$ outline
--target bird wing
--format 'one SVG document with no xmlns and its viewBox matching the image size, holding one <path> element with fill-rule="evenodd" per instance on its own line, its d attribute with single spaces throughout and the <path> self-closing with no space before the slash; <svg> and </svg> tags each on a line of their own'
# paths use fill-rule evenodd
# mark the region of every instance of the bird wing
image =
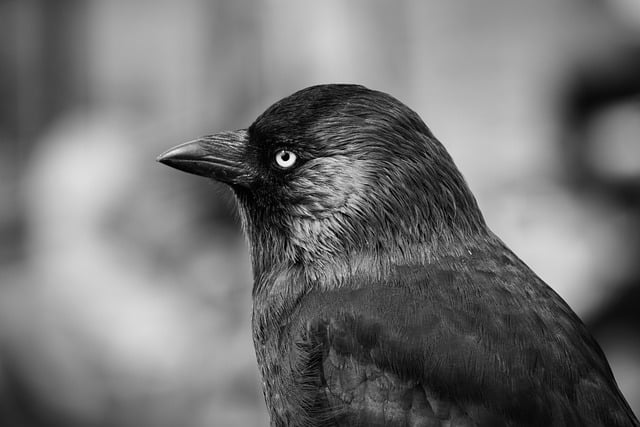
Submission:
<svg viewBox="0 0 640 427">
<path fill-rule="evenodd" d="M 426 275 L 417 271 L 402 274 L 402 280 L 361 287 L 347 286 L 339 289 L 310 292 L 292 322 L 295 344 L 292 356 L 303 392 L 316 393 L 310 415 L 341 425 L 455 426 L 588 425 L 616 426 L 634 425 L 631 412 L 619 392 L 603 354 L 582 323 L 561 299 L 543 283 L 508 283 L 508 279 L 523 282 L 520 272 L 509 278 L 488 272 L 431 271 Z"/>
</svg>

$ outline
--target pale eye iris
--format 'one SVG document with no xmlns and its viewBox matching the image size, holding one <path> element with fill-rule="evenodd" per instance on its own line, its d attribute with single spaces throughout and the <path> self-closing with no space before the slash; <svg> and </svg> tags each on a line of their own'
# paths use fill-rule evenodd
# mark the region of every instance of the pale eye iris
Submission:
<svg viewBox="0 0 640 427">
<path fill-rule="evenodd" d="M 289 168 L 293 166 L 297 160 L 297 156 L 293 152 L 285 150 L 280 150 L 282 151 L 277 152 L 275 156 L 275 160 L 277 165 L 282 168 Z"/>
</svg>

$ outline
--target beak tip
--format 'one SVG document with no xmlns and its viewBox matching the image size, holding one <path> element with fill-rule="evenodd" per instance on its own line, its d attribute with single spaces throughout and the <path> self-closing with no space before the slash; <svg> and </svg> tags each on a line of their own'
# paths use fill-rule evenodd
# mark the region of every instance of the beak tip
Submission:
<svg viewBox="0 0 640 427">
<path fill-rule="evenodd" d="M 189 159 L 195 159 L 197 154 L 194 149 L 199 147 L 193 147 L 193 143 L 187 143 L 172 148 L 162 153 L 156 157 L 156 162 L 167 165 L 171 166 L 172 160 Z"/>
</svg>

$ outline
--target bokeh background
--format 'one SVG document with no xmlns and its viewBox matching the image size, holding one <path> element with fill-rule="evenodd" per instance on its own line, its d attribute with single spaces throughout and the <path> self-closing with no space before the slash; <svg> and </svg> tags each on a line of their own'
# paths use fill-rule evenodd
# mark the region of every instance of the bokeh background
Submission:
<svg viewBox="0 0 640 427">
<path fill-rule="evenodd" d="M 637 414 L 640 410 L 640 5 L 636 0 L 493 0 L 303 1 L 109 0 L 0 0 L 0 426 L 185 426 L 267 426 L 250 334 L 250 270 L 248 256 L 228 190 L 155 163 L 155 156 L 169 147 L 210 132 L 245 127 L 275 100 L 311 84 L 354 81 L 392 94 L 416 110 L 448 148 L 472 187 L 491 227 L 581 315 L 602 344 L 621 387 Z"/>
</svg>

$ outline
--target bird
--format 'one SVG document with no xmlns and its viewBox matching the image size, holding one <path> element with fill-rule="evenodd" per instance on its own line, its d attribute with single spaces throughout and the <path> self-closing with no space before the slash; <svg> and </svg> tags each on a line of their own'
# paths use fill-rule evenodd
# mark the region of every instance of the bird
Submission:
<svg viewBox="0 0 640 427">
<path fill-rule="evenodd" d="M 249 249 L 253 276 L 252 334 L 271 426 L 636 426 L 640 424 L 620 391 L 601 347 L 571 308 L 490 230 L 468 185 L 446 150 L 417 113 L 389 94 L 353 84 L 321 84 L 297 91 L 267 108 L 248 128 L 212 134 L 174 147 L 156 159 L 167 166 L 227 184 L 234 194 Z"/>
</svg>

